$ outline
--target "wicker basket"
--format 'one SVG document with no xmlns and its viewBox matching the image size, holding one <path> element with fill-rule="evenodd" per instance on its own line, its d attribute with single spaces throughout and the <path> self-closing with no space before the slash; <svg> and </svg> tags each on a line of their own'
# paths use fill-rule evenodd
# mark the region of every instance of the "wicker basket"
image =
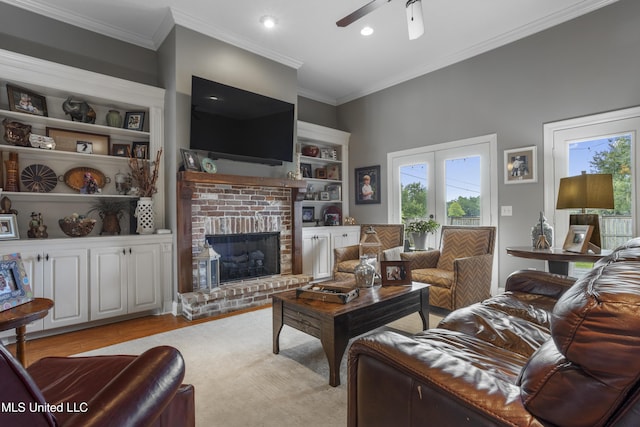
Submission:
<svg viewBox="0 0 640 427">
<path fill-rule="evenodd" d="M 67 236 L 74 237 L 82 237 L 86 236 L 91 232 L 95 225 L 96 221 L 95 219 L 86 218 L 84 219 L 75 221 L 71 220 L 59 219 L 59 225 L 62 230 Z"/>
</svg>

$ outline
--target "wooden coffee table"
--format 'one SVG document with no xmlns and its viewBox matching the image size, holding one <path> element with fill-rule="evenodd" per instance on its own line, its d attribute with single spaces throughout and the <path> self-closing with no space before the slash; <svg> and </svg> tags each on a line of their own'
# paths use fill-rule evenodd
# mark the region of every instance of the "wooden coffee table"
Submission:
<svg viewBox="0 0 640 427">
<path fill-rule="evenodd" d="M 273 353 L 279 354 L 279 336 L 284 324 L 320 339 L 329 364 L 330 372 L 329 384 L 334 387 L 340 384 L 340 364 L 350 339 L 418 311 L 422 321 L 423 329 L 428 329 L 429 303 L 429 285 L 415 282 L 411 285 L 403 286 L 375 286 L 371 288 L 361 288 L 359 297 L 345 304 L 326 302 L 303 298 L 297 298 L 295 290 L 273 294 Z"/>
</svg>

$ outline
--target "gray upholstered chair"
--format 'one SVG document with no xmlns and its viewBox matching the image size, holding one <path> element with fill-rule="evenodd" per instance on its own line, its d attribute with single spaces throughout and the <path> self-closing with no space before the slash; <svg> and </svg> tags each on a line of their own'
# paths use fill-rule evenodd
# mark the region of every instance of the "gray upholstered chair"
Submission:
<svg viewBox="0 0 640 427">
<path fill-rule="evenodd" d="M 441 230 L 440 247 L 436 250 L 406 252 L 401 254 L 401 259 L 409 261 L 413 281 L 431 284 L 430 293 L 430 304 L 447 310 L 453 310 L 487 299 L 490 294 L 494 248 L 495 242 L 496 228 L 491 226 L 472 227 L 468 226 L 443 226 Z"/>
</svg>

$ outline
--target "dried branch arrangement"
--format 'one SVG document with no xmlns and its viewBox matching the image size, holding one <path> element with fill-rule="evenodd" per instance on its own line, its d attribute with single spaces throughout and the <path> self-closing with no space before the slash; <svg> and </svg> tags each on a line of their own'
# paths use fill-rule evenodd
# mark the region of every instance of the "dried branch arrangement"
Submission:
<svg viewBox="0 0 640 427">
<path fill-rule="evenodd" d="M 159 149 L 156 155 L 155 161 L 152 162 L 148 160 L 131 157 L 129 157 L 129 164 L 134 184 L 138 189 L 138 195 L 141 197 L 150 197 L 157 192 L 156 184 L 158 177 L 161 157 L 163 150 Z"/>
</svg>

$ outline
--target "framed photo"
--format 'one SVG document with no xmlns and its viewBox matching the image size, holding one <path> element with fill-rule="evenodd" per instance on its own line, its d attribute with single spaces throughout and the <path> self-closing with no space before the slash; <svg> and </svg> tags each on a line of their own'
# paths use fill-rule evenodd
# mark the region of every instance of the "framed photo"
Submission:
<svg viewBox="0 0 640 427">
<path fill-rule="evenodd" d="M 144 127 L 145 112 L 126 112 L 125 116 L 124 125 L 125 129 L 133 130 L 142 131 Z"/>
<path fill-rule="evenodd" d="M 300 171 L 302 175 L 303 178 L 312 178 L 312 168 L 311 164 L 307 163 L 300 163 Z"/>
<path fill-rule="evenodd" d="M 325 189 L 329 194 L 329 200 L 335 201 L 339 201 L 342 200 L 341 193 L 341 185 L 339 184 L 330 184 L 325 187 Z"/>
<path fill-rule="evenodd" d="M 383 286 L 398 285 L 408 285 L 412 284 L 411 270 L 410 269 L 409 261 L 382 261 L 380 266 L 381 278 L 381 282 Z"/>
<path fill-rule="evenodd" d="M 123 157 L 129 157 L 130 149 L 130 148 L 129 144 L 111 144 L 110 155 L 114 156 Z"/>
<path fill-rule="evenodd" d="M 355 169 L 355 184 L 356 204 L 381 204 L 380 191 L 381 180 L 380 175 L 380 165 L 358 168 Z"/>
<path fill-rule="evenodd" d="M 589 243 L 593 230 L 593 226 L 589 225 L 571 225 L 563 246 L 563 250 L 571 252 L 582 253 L 586 253 L 589 247 Z"/>
<path fill-rule="evenodd" d="M 325 213 L 324 218 L 324 225 L 327 226 L 339 226 L 340 224 L 340 214 L 336 213 Z"/>
<path fill-rule="evenodd" d="M 340 166 L 336 165 L 328 165 L 327 168 L 327 179 L 334 180 L 340 180 Z"/>
<path fill-rule="evenodd" d="M 135 141 L 132 143 L 131 156 L 138 159 L 148 159 L 149 157 L 149 142 L 135 142 Z"/>
<path fill-rule="evenodd" d="M 20 112 L 40 116 L 48 116 L 46 102 L 46 98 L 42 96 L 23 88 L 21 88 L 7 84 L 7 89 L 10 111 Z"/>
<path fill-rule="evenodd" d="M 315 178 L 320 179 L 326 179 L 327 175 L 327 172 L 325 167 L 319 167 L 314 170 L 315 175 Z"/>
<path fill-rule="evenodd" d="M 56 150 L 75 152 L 82 152 L 86 153 L 86 151 L 79 151 L 80 146 L 84 148 L 84 144 L 91 145 L 91 149 L 90 153 L 94 154 L 109 155 L 110 137 L 107 135 L 96 134 L 48 127 L 46 129 L 47 136 L 53 138 L 56 144 Z"/>
<path fill-rule="evenodd" d="M 328 191 L 321 191 L 320 194 L 320 200 L 323 201 L 327 201 L 331 200 L 330 197 L 330 195 Z"/>
<path fill-rule="evenodd" d="M 15 214 L 0 214 L 0 240 L 10 240 L 19 239 L 19 233 L 17 225 L 17 218 Z"/>
<path fill-rule="evenodd" d="M 200 171 L 200 162 L 197 153 L 194 151 L 185 149 L 181 149 L 184 165 L 184 169 L 188 171 Z"/>
<path fill-rule="evenodd" d="M 93 143 L 88 141 L 77 141 L 76 144 L 76 152 L 81 153 L 88 154 L 92 154 L 93 152 Z"/>
<path fill-rule="evenodd" d="M 0 311 L 8 310 L 18 305 L 26 303 L 34 299 L 33 294 L 26 271 L 23 265 L 20 255 L 16 253 L 0 257 Z"/>
<path fill-rule="evenodd" d="M 315 220 L 315 209 L 316 208 L 312 207 L 303 206 L 302 209 L 302 221 L 305 222 L 314 222 Z"/>
<path fill-rule="evenodd" d="M 531 146 L 522 148 L 506 150 L 504 152 L 504 178 L 505 184 L 537 183 L 537 146 Z"/>
</svg>

